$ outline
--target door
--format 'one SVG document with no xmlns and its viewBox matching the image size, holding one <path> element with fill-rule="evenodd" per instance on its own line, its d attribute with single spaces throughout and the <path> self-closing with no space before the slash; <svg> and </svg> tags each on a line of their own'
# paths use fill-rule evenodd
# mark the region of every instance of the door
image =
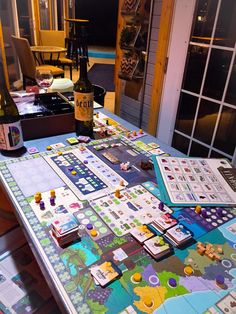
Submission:
<svg viewBox="0 0 236 314">
<path fill-rule="evenodd" d="M 225 157 L 236 163 L 236 94 L 235 90 L 236 82 L 236 2 L 232 0 L 199 0 L 189 5 L 187 19 L 192 22 L 184 27 L 190 32 L 185 31 L 185 40 L 178 33 L 172 35 L 172 41 L 170 45 L 170 55 L 173 47 L 171 47 L 179 35 L 179 41 L 186 40 L 185 48 L 183 42 L 182 53 L 185 63 L 178 55 L 178 49 L 170 58 L 175 64 L 178 74 L 174 79 L 179 81 L 174 83 L 172 75 L 172 82 L 168 82 L 168 72 L 167 74 L 162 106 L 162 120 L 167 108 L 163 106 L 166 101 L 164 94 L 171 90 L 173 99 L 168 111 L 169 116 L 172 117 L 168 127 L 163 127 L 163 120 L 159 124 L 157 132 L 164 141 L 190 156 L 213 157 Z M 177 6 L 184 1 L 178 0 Z M 178 18 L 180 24 L 181 14 Z M 174 70 L 169 69 L 170 63 L 167 72 Z M 166 119 L 165 124 L 169 123 Z"/>
<path fill-rule="evenodd" d="M 16 0 L 16 4 L 18 20 L 19 33 L 21 37 L 27 38 L 31 46 L 32 45 L 34 44 L 34 38 L 32 18 L 32 13 L 31 0 Z"/>
<path fill-rule="evenodd" d="M 19 77 L 19 70 L 16 56 L 14 50 L 12 46 L 11 37 L 12 34 L 16 34 L 17 32 L 18 27 L 17 18 L 17 12 L 16 8 L 15 3 L 14 1 L 2 0 L 0 2 L 0 18 L 2 25 L 3 48 L 5 52 L 6 58 L 7 69 L 9 80 L 10 86 L 12 86 L 13 82 L 17 80 Z"/>
</svg>

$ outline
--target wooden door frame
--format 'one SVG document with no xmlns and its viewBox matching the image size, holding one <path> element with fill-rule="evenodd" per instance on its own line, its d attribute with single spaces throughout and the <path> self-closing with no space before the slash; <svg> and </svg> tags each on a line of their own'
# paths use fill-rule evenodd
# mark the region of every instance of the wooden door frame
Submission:
<svg viewBox="0 0 236 314">
<path fill-rule="evenodd" d="M 171 29 L 173 13 L 175 4 L 175 0 L 163 0 L 162 3 L 161 15 L 160 24 L 160 29 L 158 37 L 158 44 L 156 52 L 156 60 L 154 68 L 154 76 L 152 88 L 151 97 L 149 116 L 148 130 L 149 134 L 155 136 L 157 127 L 158 120 L 160 109 L 161 98 L 162 94 L 162 90 L 164 79 L 165 73 L 167 68 L 168 60 L 167 56 Z"/>
<path fill-rule="evenodd" d="M 121 14 L 121 8 L 123 4 L 123 0 L 119 0 L 118 9 L 117 29 L 116 42 L 116 53 L 115 64 L 114 75 L 115 95 L 115 114 L 120 115 L 121 101 L 121 93 L 122 81 L 118 76 L 119 71 L 122 57 L 122 51 L 120 47 L 120 38 L 121 32 L 125 23 L 123 18 Z"/>
<path fill-rule="evenodd" d="M 8 69 L 7 65 L 5 49 L 4 45 L 4 41 L 2 27 L 1 18 L 0 21 L 0 48 L 2 56 L 2 59 L 3 69 L 6 85 L 9 91 L 10 88 L 9 79 Z"/>
<path fill-rule="evenodd" d="M 162 93 L 159 106 L 159 115 L 156 130 L 156 135 L 160 140 L 171 146 L 177 111 L 180 93 L 188 48 L 189 39 L 191 31 L 193 17 L 195 8 L 196 0 L 176 0 L 169 43 L 168 56 L 168 67 L 165 76 L 162 89 Z"/>
</svg>

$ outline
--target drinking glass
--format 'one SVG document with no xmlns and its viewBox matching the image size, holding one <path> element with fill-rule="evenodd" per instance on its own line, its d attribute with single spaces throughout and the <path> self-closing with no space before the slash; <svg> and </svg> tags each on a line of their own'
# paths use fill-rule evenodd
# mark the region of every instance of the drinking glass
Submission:
<svg viewBox="0 0 236 314">
<path fill-rule="evenodd" d="M 37 71 L 36 69 L 36 74 L 35 78 L 37 83 L 40 88 L 44 88 L 43 89 L 47 94 L 47 89 L 52 85 L 53 81 L 53 75 L 51 70 L 39 69 Z"/>
</svg>

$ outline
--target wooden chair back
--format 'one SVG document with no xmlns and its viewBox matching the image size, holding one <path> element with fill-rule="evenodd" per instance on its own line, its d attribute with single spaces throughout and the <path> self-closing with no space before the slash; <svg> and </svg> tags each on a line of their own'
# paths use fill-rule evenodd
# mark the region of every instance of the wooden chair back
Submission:
<svg viewBox="0 0 236 314">
<path fill-rule="evenodd" d="M 17 54 L 19 60 L 22 73 L 25 77 L 31 78 L 35 78 L 36 66 L 35 60 L 28 41 L 27 39 L 18 37 L 12 35 L 12 41 Z"/>
<path fill-rule="evenodd" d="M 64 31 L 52 30 L 40 30 L 40 45 L 47 46 L 55 46 L 65 48 L 65 33 Z M 50 57 L 50 55 L 45 53 L 44 56 L 45 60 L 49 59 Z M 54 58 L 55 59 L 57 58 L 57 54 L 53 54 L 52 59 Z M 60 53 L 60 57 L 64 57 L 65 55 L 65 53 Z"/>
</svg>

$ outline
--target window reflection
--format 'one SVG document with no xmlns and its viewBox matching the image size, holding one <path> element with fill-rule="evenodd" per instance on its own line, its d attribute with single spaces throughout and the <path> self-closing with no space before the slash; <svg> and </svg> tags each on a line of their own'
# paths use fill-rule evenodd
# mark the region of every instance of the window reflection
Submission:
<svg viewBox="0 0 236 314">
<path fill-rule="evenodd" d="M 233 155 L 236 144 L 236 109 L 225 107 L 224 107 L 222 111 L 219 124 L 214 143 L 214 147 L 227 153 L 231 155 Z"/>
<path fill-rule="evenodd" d="M 182 92 L 181 95 L 179 103 L 177 116 L 175 128 L 176 129 L 180 131 L 189 135 L 191 135 L 193 123 L 197 106 L 198 98 L 187 94 Z"/>
<path fill-rule="evenodd" d="M 198 143 L 193 141 L 191 145 L 190 153 L 189 156 L 194 157 L 208 157 L 209 150 L 210 149 Z"/>
<path fill-rule="evenodd" d="M 219 104 L 218 104 L 205 100 L 202 99 L 200 105 L 198 113 L 197 120 L 195 128 L 194 137 L 195 138 L 205 143 L 210 144 L 215 126 L 216 121 L 218 114 L 219 108 Z"/>
<path fill-rule="evenodd" d="M 198 93 L 200 92 L 201 85 L 204 71 L 208 52 L 208 48 L 198 46 L 194 45 L 190 45 L 189 48 L 185 70 L 183 89 Z"/>
<path fill-rule="evenodd" d="M 194 21 L 193 28 L 191 36 L 191 40 L 195 42 L 208 43 L 209 43 L 211 38 L 216 10 L 218 1 L 212 0 L 199 0 L 196 8 Z"/>
<path fill-rule="evenodd" d="M 210 154 L 210 157 L 213 158 L 226 158 L 226 156 L 217 152 L 213 150 L 212 150 Z"/>
<path fill-rule="evenodd" d="M 234 0 L 230 0 L 224 1 L 226 0 L 222 1 L 221 2 L 221 6 L 217 23 L 216 28 L 215 35 L 214 37 L 218 38 L 213 41 L 213 44 L 218 45 L 232 47 L 235 45 L 236 35 L 236 29 L 235 25 L 236 15 L 236 1 Z"/>
<path fill-rule="evenodd" d="M 189 143 L 189 139 L 177 133 L 174 133 L 173 139 L 172 142 L 172 146 L 178 150 L 185 154 L 187 154 L 188 150 Z"/>
<path fill-rule="evenodd" d="M 236 105 L 236 57 L 234 60 L 234 63 L 230 79 L 226 95 L 225 100 L 226 103 L 230 103 L 231 104 Z"/>
<path fill-rule="evenodd" d="M 211 52 L 206 78 L 203 91 L 203 95 L 212 98 L 219 100 L 223 99 L 222 98 L 223 93 L 227 76 L 232 55 L 232 51 L 227 51 L 216 49 L 212 49 Z"/>
</svg>

